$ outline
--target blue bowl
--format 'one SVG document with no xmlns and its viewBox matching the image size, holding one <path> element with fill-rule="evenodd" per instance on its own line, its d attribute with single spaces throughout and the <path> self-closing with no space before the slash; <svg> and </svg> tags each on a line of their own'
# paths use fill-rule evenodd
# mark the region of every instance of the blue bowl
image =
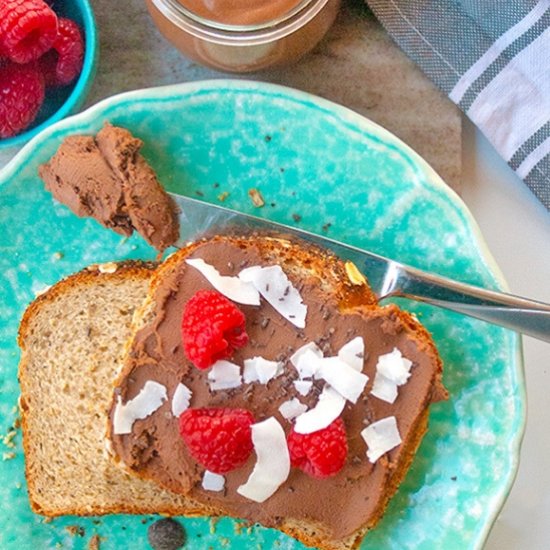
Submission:
<svg viewBox="0 0 550 550">
<path fill-rule="evenodd" d="M 95 75 L 98 56 L 98 40 L 95 20 L 92 9 L 88 0 L 59 0 L 53 3 L 53 8 L 59 16 L 67 17 L 75 21 L 83 31 L 85 42 L 85 50 L 82 70 L 78 79 L 70 85 L 58 88 L 51 88 L 46 91 L 45 101 L 32 125 L 25 131 L 13 137 L 5 139 L 0 139 L 0 149 L 21 146 L 45 128 L 58 121 L 70 114 L 76 112 L 85 100 Z"/>
</svg>

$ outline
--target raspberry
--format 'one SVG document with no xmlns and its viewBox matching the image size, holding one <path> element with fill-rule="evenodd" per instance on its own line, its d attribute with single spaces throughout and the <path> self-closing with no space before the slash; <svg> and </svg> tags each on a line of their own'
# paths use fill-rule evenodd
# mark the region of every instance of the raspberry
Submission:
<svg viewBox="0 0 550 550">
<path fill-rule="evenodd" d="M 252 452 L 253 446 L 251 434 L 251 426 L 254 422 L 254 418 L 249 411 L 242 409 L 218 408 L 203 408 L 197 409 L 189 408 L 180 415 L 180 433 L 192 456 L 207 469 L 215 473 L 222 474 L 234 469 L 244 464 Z"/>
<path fill-rule="evenodd" d="M 35 118 L 44 100 L 44 79 L 34 64 L 26 65 L 18 65 L 14 63 L 9 63 L 0 67 L 0 121 L 0 138 L 6 138 L 15 135 L 28 127 Z"/>
<path fill-rule="evenodd" d="M 244 346 L 248 341 L 248 336 L 245 330 L 245 317 L 241 310 L 232 302 L 216 291 L 208 290 L 200 290 L 188 301 L 183 312 L 182 327 L 182 334 L 184 350 L 188 359 L 199 369 L 207 369 L 219 359 L 229 358 L 236 349 Z"/>
<path fill-rule="evenodd" d="M 57 16 L 49 6 L 42 0 L 0 0 L 0 49 L 3 54 L 15 62 L 23 64 L 37 59 L 52 47 L 57 34 Z"/>
<path fill-rule="evenodd" d="M 62 86 L 71 83 L 80 73 L 82 68 L 84 52 L 84 43 L 80 29 L 72 20 L 60 17 L 58 27 L 58 33 L 51 50 L 46 53 L 40 60 L 40 66 L 45 78 L 46 86 Z"/>
<path fill-rule="evenodd" d="M 348 448 L 345 427 L 343 422 L 339 417 L 327 427 L 311 434 L 299 434 L 291 430 L 287 438 L 288 446 L 292 465 L 301 469 L 310 476 L 317 478 L 326 478 L 336 474 L 344 466 L 347 456 Z"/>
</svg>

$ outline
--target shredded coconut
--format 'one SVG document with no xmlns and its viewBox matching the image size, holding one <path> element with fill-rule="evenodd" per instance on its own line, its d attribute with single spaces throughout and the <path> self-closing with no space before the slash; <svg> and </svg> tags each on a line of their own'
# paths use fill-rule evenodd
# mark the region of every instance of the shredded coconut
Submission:
<svg viewBox="0 0 550 550">
<path fill-rule="evenodd" d="M 256 289 L 272 307 L 282 315 L 287 320 L 299 328 L 304 328 L 307 311 L 307 307 L 303 302 L 301 295 L 298 291 L 292 284 L 280 266 L 276 265 L 267 267 L 255 266 L 246 268 L 239 273 L 239 278 L 246 283 L 252 283 Z"/>
<path fill-rule="evenodd" d="M 185 260 L 187 264 L 198 270 L 210 283 L 217 290 L 222 294 L 231 300 L 238 303 L 248 305 L 260 305 L 260 298 L 258 292 L 251 283 L 244 281 L 238 277 L 223 276 L 213 267 L 200 258 L 190 259 Z"/>
<path fill-rule="evenodd" d="M 133 424 L 136 420 L 144 419 L 157 410 L 167 398 L 167 391 L 165 386 L 157 382 L 149 380 L 135 397 L 123 404 L 120 396 L 118 396 L 113 418 L 113 430 L 116 435 L 130 434 L 132 430 Z"/>
<path fill-rule="evenodd" d="M 268 499 L 286 480 L 290 472 L 290 458 L 284 431 L 280 424 L 273 416 L 263 421 L 252 425 L 252 439 L 257 459 L 255 466 L 246 483 L 238 487 L 237 492 L 248 499 L 261 503 Z"/>
</svg>

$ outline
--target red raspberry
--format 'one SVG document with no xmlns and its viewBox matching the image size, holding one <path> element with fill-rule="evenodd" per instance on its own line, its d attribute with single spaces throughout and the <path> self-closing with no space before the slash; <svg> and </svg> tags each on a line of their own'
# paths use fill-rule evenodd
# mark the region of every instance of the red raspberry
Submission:
<svg viewBox="0 0 550 550">
<path fill-rule="evenodd" d="M 345 427 L 343 422 L 339 417 L 327 427 L 311 434 L 299 434 L 291 430 L 287 438 L 288 446 L 292 465 L 301 469 L 310 476 L 317 478 L 328 478 L 341 470 L 346 461 L 348 449 Z"/>
<path fill-rule="evenodd" d="M 218 408 L 206 408 L 196 409 L 190 408 L 182 413 L 179 420 L 180 426 L 180 433 L 192 456 L 207 469 L 218 474 L 223 474 L 244 464 L 252 452 L 253 446 L 251 434 L 251 426 L 254 422 L 254 418 L 249 411 L 242 409 Z"/>
<path fill-rule="evenodd" d="M 57 34 L 57 16 L 49 6 L 42 0 L 0 0 L 0 51 L 13 61 L 21 64 L 36 60 L 43 54 L 52 47 Z"/>
<path fill-rule="evenodd" d="M 60 18 L 58 26 L 58 33 L 51 50 L 46 53 L 40 60 L 40 66 L 45 78 L 46 86 L 62 86 L 71 83 L 80 73 L 82 68 L 84 52 L 84 41 L 80 30 L 77 24 L 70 19 Z"/>
<path fill-rule="evenodd" d="M 192 363 L 199 369 L 207 369 L 219 359 L 229 358 L 236 349 L 244 346 L 248 341 L 248 336 L 245 330 L 245 317 L 241 310 L 232 302 L 218 292 L 211 290 L 200 290 L 188 301 L 183 312 L 182 327 L 182 335 L 185 354 Z"/>
<path fill-rule="evenodd" d="M 0 67 L 0 138 L 7 138 L 15 135 L 28 127 L 35 118 L 44 100 L 44 79 L 34 64 L 28 65 L 18 65 L 12 62 Z"/>
</svg>

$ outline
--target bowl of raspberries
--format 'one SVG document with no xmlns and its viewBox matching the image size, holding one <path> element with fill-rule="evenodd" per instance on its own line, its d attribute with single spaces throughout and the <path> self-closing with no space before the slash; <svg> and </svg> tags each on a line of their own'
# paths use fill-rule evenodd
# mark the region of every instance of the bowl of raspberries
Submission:
<svg viewBox="0 0 550 550">
<path fill-rule="evenodd" d="M 44 128 L 77 110 L 84 100 L 93 79 L 97 58 L 97 36 L 93 12 L 87 0 L 0 0 L 0 148 L 20 146 Z"/>
</svg>

